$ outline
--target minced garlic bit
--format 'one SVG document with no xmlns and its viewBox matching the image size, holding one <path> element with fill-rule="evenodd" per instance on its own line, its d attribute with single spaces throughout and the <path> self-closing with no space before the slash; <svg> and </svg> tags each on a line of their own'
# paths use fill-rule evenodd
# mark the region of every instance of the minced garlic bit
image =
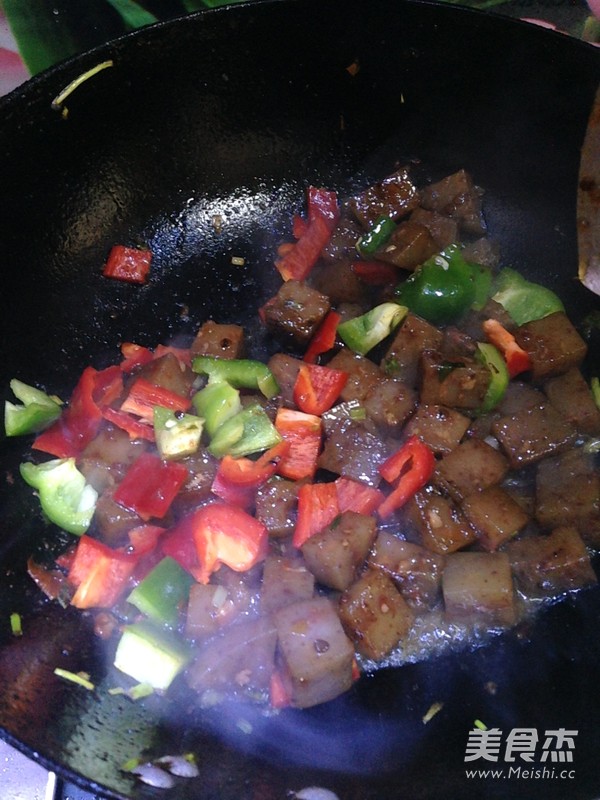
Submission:
<svg viewBox="0 0 600 800">
<path fill-rule="evenodd" d="M 443 709 L 444 703 L 442 702 L 433 702 L 430 707 L 426 713 L 422 718 L 423 724 L 427 724 L 437 714 Z"/>
<path fill-rule="evenodd" d="M 222 233 L 223 221 L 223 217 L 219 214 L 215 214 L 212 218 L 212 223 L 214 231 L 218 234 Z"/>
<path fill-rule="evenodd" d="M 90 675 L 84 672 L 76 673 L 59 668 L 55 668 L 54 673 L 57 676 L 81 686 L 89 691 L 93 691 L 95 688 L 94 684 L 90 681 Z"/>
<path fill-rule="evenodd" d="M 68 84 L 54 99 L 51 104 L 52 110 L 60 111 L 63 119 L 68 118 L 68 109 L 62 104 L 81 84 L 101 71 L 114 65 L 113 60 L 108 60 L 98 64 L 80 75 Z"/>
<path fill-rule="evenodd" d="M 235 266 L 244 266 L 245 264 L 245 258 L 243 257 L 237 256 L 233 256 L 231 259 L 231 264 Z"/>
</svg>

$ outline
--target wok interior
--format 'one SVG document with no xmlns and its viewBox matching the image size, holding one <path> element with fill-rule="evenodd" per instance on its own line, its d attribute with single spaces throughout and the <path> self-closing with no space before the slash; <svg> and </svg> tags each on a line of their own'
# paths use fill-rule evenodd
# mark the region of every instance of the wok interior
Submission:
<svg viewBox="0 0 600 800">
<path fill-rule="evenodd" d="M 272 263 L 277 243 L 289 236 L 291 212 L 300 209 L 306 185 L 321 184 L 345 194 L 411 160 L 424 179 L 434 179 L 464 166 L 485 189 L 484 208 L 492 236 L 500 242 L 504 262 L 559 291 L 575 321 L 598 304 L 576 281 L 575 201 L 580 147 L 600 72 L 598 53 L 580 43 L 512 22 L 448 7 L 408 3 L 300 0 L 230 8 L 148 29 L 51 71 L 3 102 L 0 130 L 3 188 L 10 201 L 0 220 L 0 251 L 3 269 L 0 315 L 4 345 L 1 387 L 6 393 L 11 377 L 43 384 L 65 397 L 85 365 L 105 366 L 116 359 L 121 340 L 150 345 L 193 335 L 204 319 L 246 324 L 257 357 L 268 347 L 256 322 L 256 309 L 278 286 Z M 504 635 L 482 650 L 364 677 L 350 694 L 323 707 L 266 718 L 254 710 L 225 707 L 214 713 L 184 712 L 176 697 L 164 712 L 153 698 L 138 706 L 105 693 L 114 682 L 105 654 L 78 617 L 43 603 L 24 572 L 28 555 L 44 550 L 44 529 L 28 490 L 7 480 L 1 488 L 3 590 L 0 613 L 22 612 L 28 636 L 16 643 L 6 634 L 0 652 L 0 726 L 17 746 L 89 787 L 116 796 L 143 797 L 146 791 L 118 769 L 125 760 L 147 749 L 153 756 L 189 748 L 200 755 L 201 783 L 180 784 L 168 798 L 205 797 L 275 797 L 315 782 L 337 790 L 342 798 L 398 797 L 408 789 L 412 798 L 476 797 L 481 787 L 464 783 L 464 746 L 474 719 L 486 717 L 503 728 L 560 726 L 579 730 L 575 796 L 588 797 L 598 788 L 595 764 L 600 710 L 596 687 L 598 595 L 594 590 L 549 610 L 530 631 Z M 113 243 L 149 244 L 155 255 L 152 281 L 142 289 L 105 281 L 99 275 L 107 251 Z M 52 676 L 52 654 L 67 648 L 74 667 L 92 673 L 99 690 L 90 695 L 59 683 Z M 74 77 L 109 56 L 115 64 L 81 86 L 67 102 L 67 120 L 49 108 L 52 98 Z M 15 474 L 23 454 L 23 442 L 3 443 L 3 473 Z M 444 701 L 443 713 L 426 727 L 421 720 L 432 703 Z M 527 789 L 560 798 L 565 787 L 544 783 Z M 223 232 L 215 232 L 214 214 L 223 217 Z M 245 267 L 232 266 L 231 256 L 243 256 Z"/>
</svg>

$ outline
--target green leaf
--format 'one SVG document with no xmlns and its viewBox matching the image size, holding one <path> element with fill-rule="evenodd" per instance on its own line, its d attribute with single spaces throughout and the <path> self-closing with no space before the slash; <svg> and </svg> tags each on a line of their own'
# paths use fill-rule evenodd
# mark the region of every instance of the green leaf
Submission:
<svg viewBox="0 0 600 800">
<path fill-rule="evenodd" d="M 133 30 L 153 23 L 158 22 L 158 18 L 153 14 L 144 9 L 141 5 L 133 0 L 106 0 L 120 15 L 128 29 Z"/>
<path fill-rule="evenodd" d="M 122 20 L 105 0 L 85 0 L 85 13 L 82 13 L 81 0 L 6 0 L 2 0 L 3 9 L 23 60 L 30 74 L 34 75 L 64 59 L 98 45 L 125 32 Z"/>
</svg>

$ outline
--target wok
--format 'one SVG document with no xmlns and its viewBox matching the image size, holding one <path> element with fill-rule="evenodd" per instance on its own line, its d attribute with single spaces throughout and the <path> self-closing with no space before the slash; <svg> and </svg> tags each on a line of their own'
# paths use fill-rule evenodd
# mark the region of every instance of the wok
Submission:
<svg viewBox="0 0 600 800">
<path fill-rule="evenodd" d="M 491 235 L 502 244 L 503 261 L 558 290 L 578 324 L 599 302 L 577 282 L 575 206 L 580 148 L 600 74 L 600 52 L 581 42 L 522 23 L 450 6 L 395 0 L 283 0 L 224 8 L 150 27 L 50 69 L 0 103 L 0 169 L 3 197 L 0 231 L 2 357 L 0 385 L 7 398 L 9 378 L 38 383 L 66 397 L 85 365 L 105 366 L 116 360 L 121 340 L 151 345 L 191 336 L 205 318 L 247 323 L 254 352 L 260 356 L 267 346 L 256 323 L 256 309 L 278 286 L 272 265 L 276 243 L 289 236 L 291 212 L 301 209 L 305 186 L 317 183 L 347 194 L 410 159 L 420 159 L 423 176 L 434 179 L 464 166 L 486 190 L 485 211 Z M 544 611 L 533 626 L 499 636 L 485 647 L 363 677 L 348 695 L 316 709 L 265 717 L 251 709 L 192 710 L 174 698 L 162 708 L 155 697 L 136 704 L 106 692 L 116 681 L 109 656 L 91 633 L 90 620 L 46 602 L 24 572 L 29 554 L 41 559 L 58 535 L 41 522 L 36 501 L 15 476 L 27 445 L 4 440 L 1 448 L 0 595 L 0 729 L 9 743 L 80 786 L 113 798 L 259 798 L 269 800 L 314 784 L 335 791 L 342 800 L 401 798 L 592 798 L 600 795 L 599 591 L 585 591 Z M 508 732 L 513 728 L 578 730 L 571 779 L 470 779 L 465 776 L 465 744 L 475 718 Z M 191 750 L 199 757 L 200 777 L 158 794 L 119 769 L 123 762 L 142 753 L 154 756 Z M 99 273 L 113 243 L 148 244 L 155 254 L 151 282 L 143 288 L 107 281 Z M 66 120 L 50 104 L 70 80 L 108 58 L 115 63 L 81 85 L 67 100 Z M 91 673 L 95 693 L 62 683 L 52 674 L 55 664 Z M 11 611 L 22 614 L 25 636 L 16 640 L 7 626 Z M 434 701 L 444 707 L 427 725 L 421 719 Z M 225 220 L 220 234 L 212 226 L 215 213 Z M 243 256 L 245 266 L 232 266 L 231 256 Z"/>
</svg>

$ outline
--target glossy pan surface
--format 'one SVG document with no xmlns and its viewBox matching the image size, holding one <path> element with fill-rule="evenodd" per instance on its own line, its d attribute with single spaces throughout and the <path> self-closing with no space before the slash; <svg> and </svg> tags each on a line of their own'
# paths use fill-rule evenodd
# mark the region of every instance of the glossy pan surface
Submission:
<svg viewBox="0 0 600 800">
<path fill-rule="evenodd" d="M 580 149 L 600 74 L 600 51 L 580 42 L 518 22 L 448 6 L 396 0 L 278 0 L 221 9 L 148 28 L 52 69 L 0 102 L 0 172 L 3 197 L 0 219 L 0 388 L 5 399 L 11 377 L 40 384 L 66 397 L 83 367 L 115 362 L 121 340 L 148 345 L 191 337 L 206 318 L 247 323 L 256 355 L 266 352 L 255 310 L 279 285 L 272 264 L 277 244 L 289 235 L 291 212 L 301 209 L 306 185 L 320 183 L 345 195 L 410 159 L 420 159 L 424 177 L 436 178 L 464 166 L 486 190 L 484 207 L 491 235 L 500 242 L 504 261 L 560 292 L 573 319 L 579 322 L 598 305 L 598 299 L 578 284 L 575 210 Z M 106 692 L 116 681 L 107 652 L 91 634 L 89 620 L 45 602 L 24 572 L 28 555 L 42 555 L 56 532 L 42 524 L 36 503 L 16 475 L 27 446 L 21 441 L 2 441 L 0 453 L 0 732 L 23 751 L 88 789 L 115 798 L 275 800 L 310 785 L 327 787 L 344 800 L 468 798 L 592 798 L 600 796 L 599 592 L 590 590 L 543 613 L 533 628 L 504 634 L 484 648 L 365 677 L 344 698 L 313 710 L 266 717 L 250 709 L 193 710 L 175 698 L 164 709 L 154 697 L 137 704 Z M 464 749 L 475 718 L 507 733 L 516 728 L 578 731 L 570 778 L 467 778 Z M 158 795 L 119 769 L 123 762 L 146 751 L 150 756 L 189 750 L 198 754 L 201 776 Z M 148 244 L 155 254 L 151 282 L 142 288 L 106 281 L 99 273 L 113 243 Z M 51 100 L 74 78 L 108 58 L 114 64 L 81 85 L 67 100 L 68 118 L 51 109 Z M 59 681 L 51 674 L 58 661 L 64 668 L 89 672 L 98 689 L 90 693 Z M 21 612 L 26 635 L 16 641 L 7 623 L 11 612 Z M 422 718 L 436 701 L 444 707 L 427 725 Z M 221 234 L 214 231 L 213 216 L 224 219 Z M 244 257 L 244 267 L 231 265 L 232 255 Z"/>
</svg>

